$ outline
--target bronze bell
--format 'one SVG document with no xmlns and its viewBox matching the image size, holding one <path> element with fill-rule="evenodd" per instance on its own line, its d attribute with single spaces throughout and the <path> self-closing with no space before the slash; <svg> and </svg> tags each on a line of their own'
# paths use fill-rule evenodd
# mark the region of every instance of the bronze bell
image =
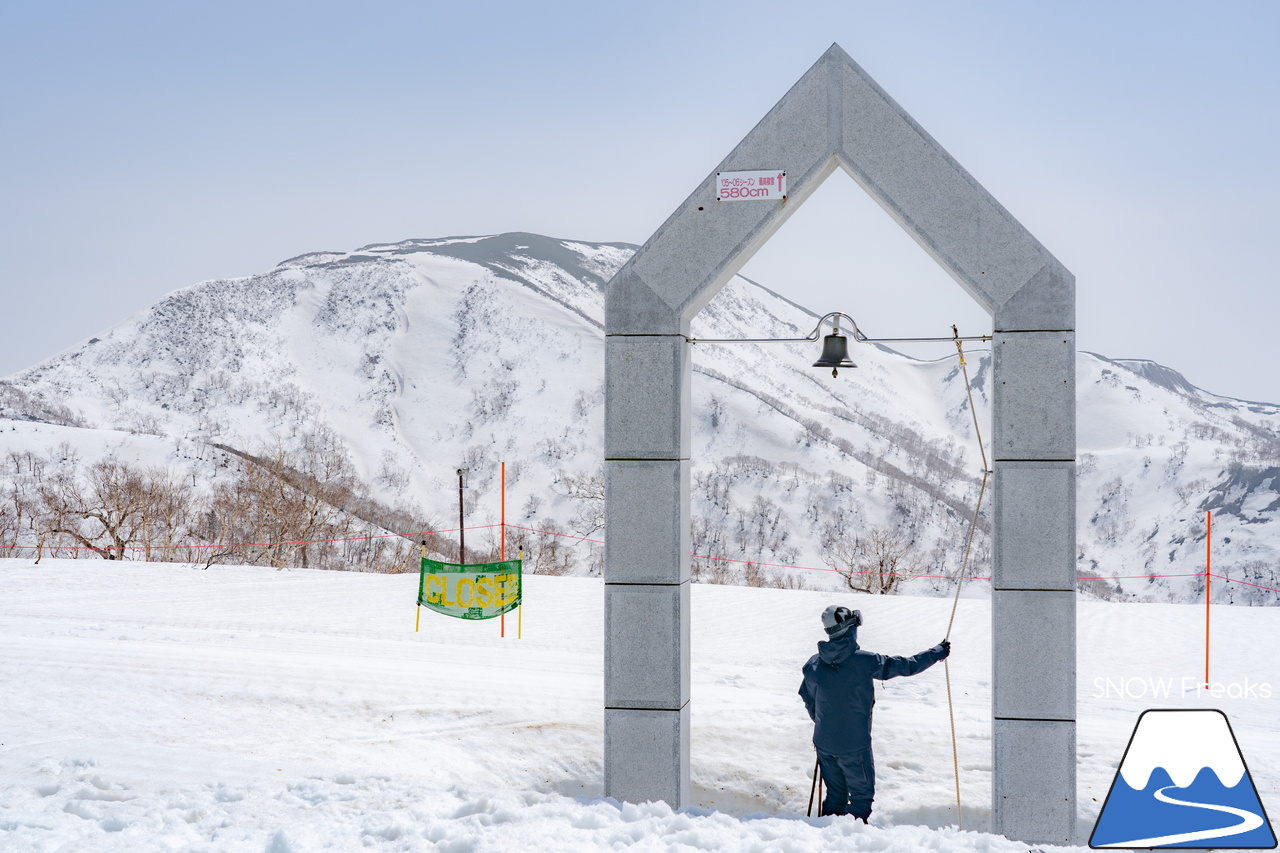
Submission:
<svg viewBox="0 0 1280 853">
<path fill-rule="evenodd" d="M 838 376 L 838 368 L 857 368 L 856 364 L 851 361 L 848 354 L 848 338 L 840 334 L 839 329 L 833 329 L 832 333 L 825 336 L 822 354 L 812 366 L 817 367 L 832 367 L 832 377 Z"/>
</svg>

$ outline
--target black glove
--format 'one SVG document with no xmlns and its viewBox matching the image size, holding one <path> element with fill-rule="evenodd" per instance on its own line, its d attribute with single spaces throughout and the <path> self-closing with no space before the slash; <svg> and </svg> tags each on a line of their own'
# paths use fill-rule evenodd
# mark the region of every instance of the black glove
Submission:
<svg viewBox="0 0 1280 853">
<path fill-rule="evenodd" d="M 943 652 L 942 659 L 946 659 L 950 654 L 951 649 L 951 645 L 948 639 L 945 639 L 939 644 Z"/>
</svg>

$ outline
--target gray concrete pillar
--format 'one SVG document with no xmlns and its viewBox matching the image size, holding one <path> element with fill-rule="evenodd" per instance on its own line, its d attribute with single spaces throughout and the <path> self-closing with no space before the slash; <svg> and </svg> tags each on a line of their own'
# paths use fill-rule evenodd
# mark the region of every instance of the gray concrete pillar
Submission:
<svg viewBox="0 0 1280 853">
<path fill-rule="evenodd" d="M 1075 826 L 1076 749 L 1075 544 L 1075 352 L 1073 331 L 1001 330 L 993 342 L 993 527 L 996 532 L 993 545 L 993 827 L 1006 836 L 1035 842 L 1070 843 Z"/>
<path fill-rule="evenodd" d="M 687 497 L 690 485 L 688 452 L 690 365 L 687 340 L 683 334 L 655 335 L 609 334 L 606 338 L 606 387 L 611 403 L 606 412 L 606 499 L 610 516 L 606 531 L 605 600 L 605 794 L 623 801 L 663 800 L 678 808 L 689 804 L 690 582 L 689 574 L 690 522 Z"/>
</svg>

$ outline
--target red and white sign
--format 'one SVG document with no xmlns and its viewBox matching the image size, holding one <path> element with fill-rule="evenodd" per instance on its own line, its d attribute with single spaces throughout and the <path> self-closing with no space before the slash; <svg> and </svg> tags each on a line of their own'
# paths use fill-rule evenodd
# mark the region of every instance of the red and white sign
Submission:
<svg viewBox="0 0 1280 853">
<path fill-rule="evenodd" d="M 780 200 L 786 198 L 786 172 L 781 170 L 763 171 L 719 172 L 716 175 L 716 201 L 741 200 Z"/>
</svg>

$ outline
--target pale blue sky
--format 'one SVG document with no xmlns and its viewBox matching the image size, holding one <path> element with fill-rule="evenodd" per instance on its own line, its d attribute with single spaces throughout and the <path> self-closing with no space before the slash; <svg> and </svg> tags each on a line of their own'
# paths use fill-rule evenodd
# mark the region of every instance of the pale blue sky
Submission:
<svg viewBox="0 0 1280 853">
<path fill-rule="evenodd" d="M 644 3 L 12 2 L 0 8 L 0 293 L 7 322 L 0 340 L 0 375 L 31 365 L 110 326 L 172 290 L 204 279 L 252 274 L 299 253 L 411 238 L 521 230 L 583 240 L 642 242 L 831 43 L 836 41 L 1078 276 L 1078 345 L 1111 357 L 1154 357 L 1216 393 L 1280 402 L 1272 339 L 1280 305 L 1272 247 L 1279 232 L 1280 4 L 1269 2 L 932 2 Z M 839 172 L 748 266 L 746 273 L 816 311 L 845 310 L 874 335 L 936 335 L 953 321 L 974 330 L 986 317 Z M 646 175 L 630 198 L 609 197 L 607 183 L 618 173 Z"/>
</svg>

